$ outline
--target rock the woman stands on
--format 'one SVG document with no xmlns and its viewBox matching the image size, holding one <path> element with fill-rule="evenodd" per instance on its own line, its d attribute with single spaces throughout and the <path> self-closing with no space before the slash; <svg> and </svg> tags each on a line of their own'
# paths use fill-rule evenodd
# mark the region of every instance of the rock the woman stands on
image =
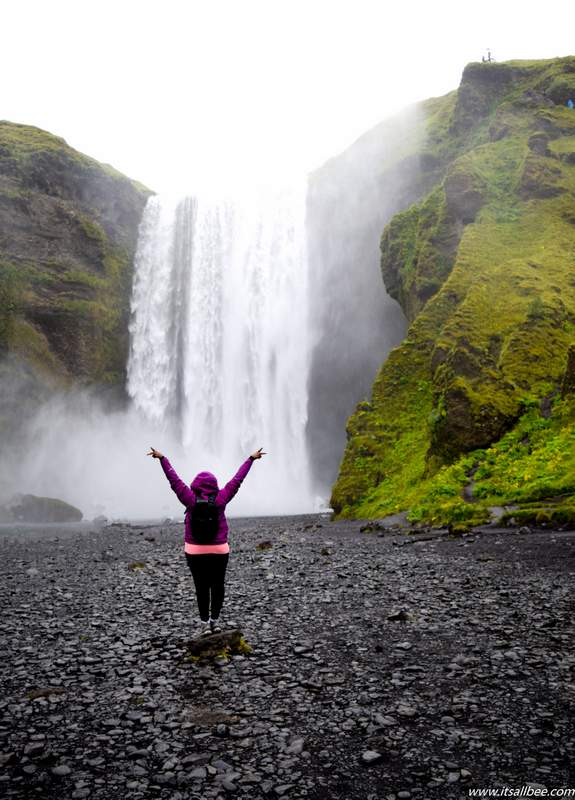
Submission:
<svg viewBox="0 0 575 800">
<path fill-rule="evenodd" d="M 210 472 L 199 472 L 189 486 L 178 476 L 166 456 L 152 447 L 148 455 L 158 459 L 174 493 L 186 508 L 185 519 L 184 549 L 186 560 L 194 581 L 200 618 L 200 636 L 221 631 L 218 622 L 224 599 L 225 587 L 225 577 L 229 556 L 228 525 L 225 513 L 225 508 L 235 495 L 255 460 L 260 458 L 265 454 L 261 448 L 250 456 L 240 467 L 235 475 L 223 488 L 219 489 L 216 477 Z M 214 504 L 217 515 L 217 530 L 212 540 L 208 543 L 202 543 L 195 538 L 192 523 L 193 511 L 197 501 L 204 502 L 211 498 Z"/>
</svg>

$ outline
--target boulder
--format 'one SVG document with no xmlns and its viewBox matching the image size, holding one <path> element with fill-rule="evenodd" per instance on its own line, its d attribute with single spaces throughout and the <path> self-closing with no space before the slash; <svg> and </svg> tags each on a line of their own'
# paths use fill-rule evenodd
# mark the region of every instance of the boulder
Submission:
<svg viewBox="0 0 575 800">
<path fill-rule="evenodd" d="M 246 646 L 242 638 L 242 632 L 238 629 L 232 629 L 232 630 L 201 637 L 187 641 L 184 644 L 188 656 L 196 658 L 208 658 L 236 653 L 240 653 L 246 650 Z"/>
<path fill-rule="evenodd" d="M 78 522 L 82 520 L 83 514 L 79 509 L 59 499 L 46 497 L 40 497 L 28 494 L 14 496 L 5 508 L 12 516 L 14 521 L 32 523 L 49 523 Z"/>
</svg>

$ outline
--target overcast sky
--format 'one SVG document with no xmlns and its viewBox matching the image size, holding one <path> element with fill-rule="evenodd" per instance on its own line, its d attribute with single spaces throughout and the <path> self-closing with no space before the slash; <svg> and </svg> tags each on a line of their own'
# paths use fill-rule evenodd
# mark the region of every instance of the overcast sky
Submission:
<svg viewBox="0 0 575 800">
<path fill-rule="evenodd" d="M 149 0 L 101 0 L 96 4 L 77 0 L 0 0 L 2 35 L 0 58 L 2 81 L 0 118 L 36 125 L 64 137 L 72 146 L 159 190 L 280 181 L 286 175 L 312 170 L 389 114 L 417 100 L 446 93 L 458 85 L 464 64 L 479 59 L 490 47 L 496 60 L 546 58 L 575 53 L 574 0 L 486 0 L 470 3 L 463 0 L 403 0 L 394 7 L 388 0 Z"/>
</svg>

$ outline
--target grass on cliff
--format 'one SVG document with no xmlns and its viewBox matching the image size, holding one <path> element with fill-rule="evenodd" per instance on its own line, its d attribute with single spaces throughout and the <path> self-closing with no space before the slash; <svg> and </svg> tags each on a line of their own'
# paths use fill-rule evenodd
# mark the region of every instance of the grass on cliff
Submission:
<svg viewBox="0 0 575 800">
<path fill-rule="evenodd" d="M 0 150 L 3 160 L 11 159 L 15 167 L 21 169 L 23 165 L 39 158 L 44 154 L 50 154 L 57 158 L 63 168 L 74 164 L 87 170 L 105 174 L 110 178 L 121 183 L 130 182 L 136 189 L 144 194 L 150 194 L 150 190 L 139 182 L 129 179 L 109 164 L 102 163 L 74 149 L 62 138 L 34 126 L 16 123 L 5 120 L 0 120 Z"/>
<path fill-rule="evenodd" d="M 465 337 L 477 350 L 488 353 L 495 338 L 500 350 L 492 381 L 484 371 L 461 378 L 477 415 L 492 405 L 519 419 L 524 403 L 534 402 L 558 386 L 565 368 L 565 353 L 574 336 L 575 292 L 563 284 L 575 256 L 572 228 L 561 216 L 566 200 L 561 197 L 523 208 L 520 216 L 504 223 L 492 221 L 492 209 L 486 209 L 482 223 L 468 227 L 460 246 L 457 263 L 440 296 L 434 298 L 416 322 L 407 341 L 398 350 L 375 384 L 372 405 L 361 407 L 349 422 L 348 470 L 345 459 L 337 486 L 340 494 L 348 481 L 354 488 L 342 510 L 343 516 L 376 517 L 410 508 L 412 521 L 440 525 L 452 521 L 486 521 L 485 507 L 464 502 L 460 491 L 469 482 L 466 474 L 479 458 L 476 451 L 431 476 L 427 454 L 434 427 L 442 422 L 442 405 L 432 402 L 432 382 L 425 379 L 426 370 L 421 358 L 426 337 L 436 332 L 435 346 L 448 350 Z M 491 496 L 479 481 L 478 495 L 487 505 L 516 501 L 513 488 L 516 473 L 496 449 L 501 486 L 508 488 Z M 449 295 L 465 298 L 446 319 L 446 299 Z M 517 468 L 523 475 L 531 454 L 521 451 Z M 552 422 L 538 422 L 543 438 L 551 429 Z M 360 503 L 354 503 L 358 484 L 366 487 Z M 389 370 L 402 373 L 401 380 L 388 381 Z M 419 367 L 414 364 L 414 352 L 420 353 Z M 428 339 L 428 360 L 434 347 Z M 538 484 L 541 490 L 547 485 L 542 479 Z"/>
<path fill-rule="evenodd" d="M 382 482 L 371 500 L 368 495 L 356 516 L 370 518 L 395 513 L 409 507 L 408 520 L 414 524 L 442 526 L 452 523 L 480 524 L 490 521 L 489 506 L 519 506 L 520 511 L 510 511 L 508 515 L 524 522 L 553 522 L 561 524 L 572 519 L 570 511 L 575 505 L 575 400 L 558 400 L 554 402 L 552 416 L 542 417 L 538 404 L 531 404 L 512 430 L 489 448 L 475 451 L 442 468 L 431 478 L 426 478 L 422 460 L 407 459 L 408 468 Z M 466 487 L 470 489 L 471 501 L 462 495 Z"/>
<path fill-rule="evenodd" d="M 513 429 L 489 448 L 475 451 L 458 460 L 455 464 L 443 467 L 438 473 L 419 487 L 418 498 L 411 508 L 409 518 L 411 522 L 438 525 L 444 525 L 454 521 L 468 521 L 475 524 L 489 520 L 489 506 L 519 506 L 524 510 L 517 517 L 524 521 L 562 521 L 566 510 L 575 505 L 575 399 L 555 401 L 552 414 L 547 418 L 541 415 L 538 404 L 532 404 Z M 471 486 L 473 503 L 463 499 L 462 492 L 466 486 Z M 550 513 L 544 517 L 540 513 L 546 502 Z M 510 518 L 518 512 L 509 511 Z"/>
<path fill-rule="evenodd" d="M 545 86 L 551 86 L 559 71 L 572 64 L 520 64 L 524 82 L 509 81 L 509 89 L 494 100 L 449 167 L 446 180 L 419 205 L 393 219 L 382 241 L 384 275 L 395 287 L 405 309 L 415 308 L 416 315 L 405 342 L 391 354 L 376 380 L 370 404 L 361 404 L 348 423 L 348 444 L 332 496 L 332 505 L 341 516 L 378 517 L 409 509 L 411 521 L 429 524 L 485 521 L 488 505 L 537 502 L 554 494 L 567 498 L 572 490 L 568 475 L 574 468 L 573 425 L 566 406 L 557 405 L 550 420 L 540 418 L 531 406 L 558 389 L 564 372 L 568 347 L 575 339 L 575 281 L 571 278 L 575 257 L 575 164 L 571 142 L 575 139 L 575 113 L 559 106 L 533 108 Z M 480 196 L 480 209 L 473 221 L 461 224 L 453 267 L 446 272 L 442 263 L 452 221 L 444 209 L 454 205 L 453 188 L 463 193 L 455 199 L 455 208 Z M 438 291 L 419 308 L 411 298 L 427 274 L 439 281 Z M 441 142 L 450 132 L 445 113 L 438 115 L 434 147 L 447 153 L 454 142 Z M 461 493 L 476 468 L 474 502 L 467 502 Z M 424 208 L 429 218 L 424 226 L 420 221 Z M 447 205 L 436 200 L 445 192 Z M 531 446 L 518 445 L 527 438 Z M 540 138 L 531 143 L 533 131 Z"/>
<path fill-rule="evenodd" d="M 63 139 L 35 127 L 2 121 L 0 125 L 0 197 L 6 215 L 13 211 L 20 236 L 20 250 L 4 254 L 0 241 L 0 352 L 15 352 L 41 371 L 46 366 L 56 374 L 99 383 L 123 383 L 128 342 L 127 326 L 131 277 L 133 224 L 114 220 L 115 211 L 107 200 L 115 198 L 115 205 L 129 210 L 139 194 L 145 196 L 149 191 L 114 170 L 71 148 Z M 42 227 L 54 226 L 62 231 L 49 258 L 42 241 Z M 28 219 L 35 220 L 27 232 Z"/>
</svg>

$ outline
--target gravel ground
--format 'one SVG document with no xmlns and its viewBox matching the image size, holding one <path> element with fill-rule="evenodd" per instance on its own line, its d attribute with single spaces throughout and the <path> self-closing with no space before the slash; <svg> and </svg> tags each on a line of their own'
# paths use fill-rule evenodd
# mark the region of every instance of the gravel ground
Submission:
<svg viewBox="0 0 575 800">
<path fill-rule="evenodd" d="M 171 798 L 337 798 L 343 800 L 467 797 L 469 787 L 574 786 L 575 696 L 573 633 L 573 580 L 575 573 L 575 532 L 478 531 L 456 540 L 437 533 L 421 536 L 360 532 L 360 522 L 331 522 L 324 516 L 233 520 L 225 613 L 241 625 L 252 654 L 206 663 L 183 663 L 182 639 L 195 630 L 196 612 L 192 581 L 183 556 L 183 525 L 115 526 L 60 535 L 52 529 L 0 535 L 1 606 L 0 631 L 0 793 L 7 798 Z"/>
</svg>

